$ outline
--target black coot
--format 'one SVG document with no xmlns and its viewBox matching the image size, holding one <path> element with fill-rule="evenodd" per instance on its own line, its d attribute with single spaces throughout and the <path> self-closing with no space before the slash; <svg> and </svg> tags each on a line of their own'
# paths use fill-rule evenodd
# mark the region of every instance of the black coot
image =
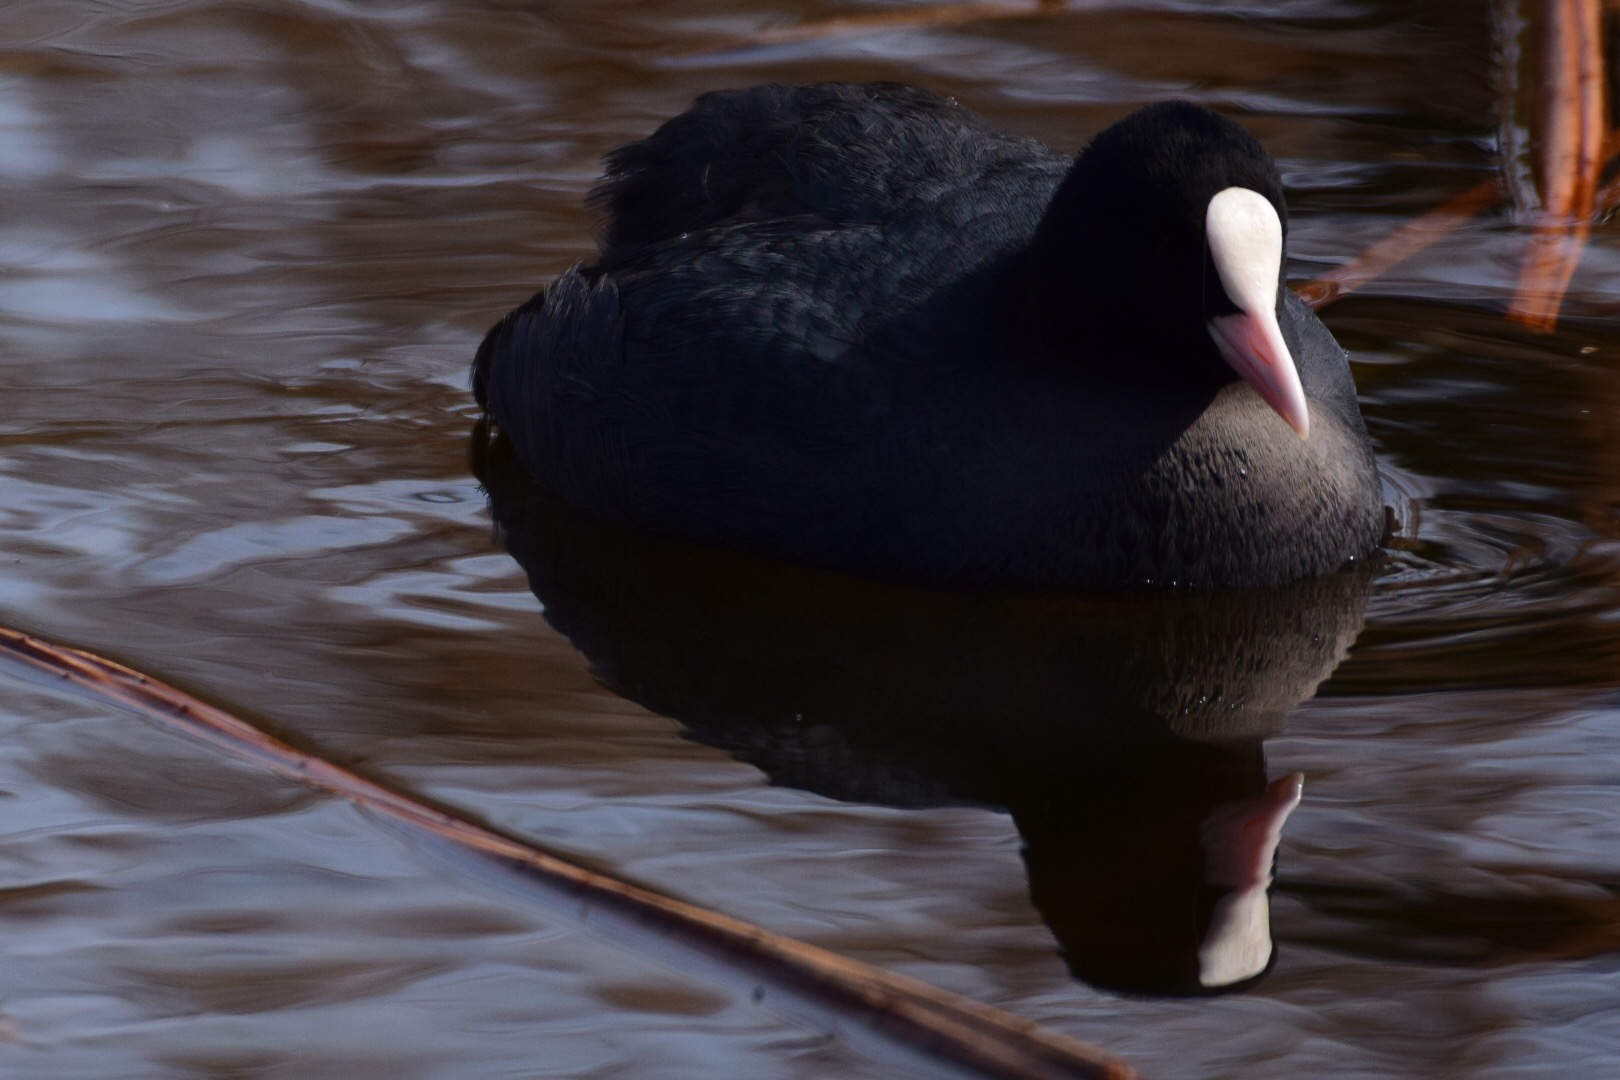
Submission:
<svg viewBox="0 0 1620 1080">
<path fill-rule="evenodd" d="M 645 140 L 615 151 L 597 198 L 608 217 L 599 262 L 573 268 L 491 330 L 475 363 L 475 390 L 539 486 L 587 514 L 664 533 L 880 578 L 1008 586 L 1237 585 L 1278 583 L 1331 572 L 1376 550 L 1385 522 L 1374 460 L 1343 349 L 1281 281 L 1286 217 L 1276 168 L 1264 149 L 1237 124 L 1185 102 L 1148 106 L 1106 129 L 1075 159 L 1028 139 L 997 132 L 956 104 L 907 86 L 827 84 L 711 93 Z"/>
</svg>

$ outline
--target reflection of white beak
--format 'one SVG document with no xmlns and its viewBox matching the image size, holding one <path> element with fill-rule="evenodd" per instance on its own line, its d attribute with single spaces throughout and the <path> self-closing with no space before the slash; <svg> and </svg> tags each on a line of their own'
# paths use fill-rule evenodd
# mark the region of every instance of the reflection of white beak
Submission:
<svg viewBox="0 0 1620 1080">
<path fill-rule="evenodd" d="M 1300 801 L 1304 776 L 1295 772 L 1271 784 L 1262 795 L 1219 806 L 1204 821 L 1201 832 L 1206 864 L 1206 881 L 1234 889 L 1216 903 L 1211 923 L 1199 949 L 1199 979 L 1205 987 L 1227 986 L 1263 972 L 1272 952 L 1267 889 L 1271 881 L 1271 868 L 1284 823 Z"/>
<path fill-rule="evenodd" d="M 1265 197 L 1250 189 L 1231 186 L 1213 196 L 1206 211 L 1206 239 L 1221 285 L 1238 312 L 1213 318 L 1206 324 L 1224 360 L 1305 440 L 1309 432 L 1308 408 L 1296 366 L 1283 338 L 1276 318 L 1277 292 L 1282 256 L 1282 226 L 1276 210 Z"/>
</svg>

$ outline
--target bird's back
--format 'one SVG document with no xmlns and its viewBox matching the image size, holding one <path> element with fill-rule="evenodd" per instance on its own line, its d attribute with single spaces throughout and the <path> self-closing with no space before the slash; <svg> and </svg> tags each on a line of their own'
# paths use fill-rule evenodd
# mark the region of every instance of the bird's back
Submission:
<svg viewBox="0 0 1620 1080">
<path fill-rule="evenodd" d="M 1037 162 L 1061 173 L 1067 161 L 1036 141 L 994 131 L 968 110 L 930 93 L 900 84 L 826 84 L 806 86 L 769 85 L 708 93 L 649 137 L 610 153 L 606 176 L 592 197 L 607 220 L 601 264 L 606 267 L 661 241 L 721 226 L 809 218 L 831 225 L 884 225 L 927 205 L 958 201 L 965 188 L 1005 173 L 1021 173 Z"/>
<path fill-rule="evenodd" d="M 958 380 L 1000 346 L 985 293 L 996 268 L 1027 242 L 1068 161 L 1036 141 L 992 132 L 963 108 L 911 87 L 834 85 L 713 92 L 647 139 L 615 152 L 596 198 L 608 218 L 601 260 L 569 272 L 490 332 L 478 360 L 480 394 L 539 483 L 588 512 L 703 539 L 825 558 L 828 544 L 847 550 L 837 562 L 906 542 L 884 520 L 882 505 L 932 489 L 928 477 L 905 476 L 905 460 L 919 450 L 948 469 L 949 421 L 927 406 L 929 386 Z"/>
</svg>

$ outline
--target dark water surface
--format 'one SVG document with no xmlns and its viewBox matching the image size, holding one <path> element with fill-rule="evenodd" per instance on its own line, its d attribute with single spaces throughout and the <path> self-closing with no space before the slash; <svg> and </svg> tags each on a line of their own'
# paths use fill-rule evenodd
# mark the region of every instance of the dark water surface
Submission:
<svg viewBox="0 0 1620 1080">
<path fill-rule="evenodd" d="M 18 0 L 0 9 L 0 620 L 149 670 L 388 780 L 685 898 L 998 1005 L 1126 1055 L 1152 1077 L 1513 1077 L 1620 1075 L 1620 439 L 1619 242 L 1601 229 L 1584 259 L 1560 333 L 1537 337 L 1499 318 L 1525 233 L 1502 214 L 1484 216 L 1325 315 L 1348 348 L 1406 534 L 1366 600 L 1366 627 L 1346 663 L 1264 743 L 1267 774 L 1304 773 L 1304 800 L 1284 830 L 1270 912 L 1278 965 L 1250 992 L 1214 998 L 1120 998 L 1074 979 L 1059 953 L 1049 891 L 1031 901 L 1016 770 L 983 790 L 940 771 L 839 778 L 658 715 L 608 692 L 540 613 L 522 569 L 492 542 L 485 500 L 467 471 L 466 361 L 488 323 L 592 248 L 583 197 L 603 154 L 711 88 L 771 80 L 900 78 L 949 93 L 1008 127 L 1069 147 L 1139 103 L 1179 94 L 1237 114 L 1278 154 L 1290 190 L 1296 277 L 1310 277 L 1496 169 L 1495 50 L 1484 3 L 1129 3 L 1051 17 L 691 56 L 754 28 L 886 5 L 657 3 Z M 704 978 L 602 940 L 466 862 L 420 846 L 367 815 L 102 707 L 7 675 L 0 722 L 0 1076 L 74 1078 L 879 1077 L 894 1069 Z"/>
</svg>

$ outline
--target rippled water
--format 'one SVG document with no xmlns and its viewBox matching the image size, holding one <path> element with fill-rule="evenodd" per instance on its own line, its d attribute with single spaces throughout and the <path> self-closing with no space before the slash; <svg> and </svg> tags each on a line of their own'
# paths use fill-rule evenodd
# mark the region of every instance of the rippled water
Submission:
<svg viewBox="0 0 1620 1080">
<path fill-rule="evenodd" d="M 1620 243 L 1601 229 L 1584 259 L 1560 333 L 1537 337 L 1499 318 L 1525 234 L 1503 215 L 1484 216 L 1325 315 L 1348 348 L 1405 533 L 1367 602 L 1366 627 L 1348 662 L 1264 744 L 1270 774 L 1305 773 L 1304 802 L 1286 825 L 1271 907 L 1278 966 L 1249 993 L 1191 1000 L 1115 997 L 1073 978 L 1033 901 L 1005 791 L 902 805 L 766 775 L 743 750 L 614 696 L 540 614 L 521 568 L 497 545 L 467 457 L 466 362 L 487 324 L 592 247 L 583 199 L 604 150 L 641 134 L 703 90 L 767 80 L 900 78 L 950 93 L 1004 125 L 1068 147 L 1138 103 L 1179 94 L 1240 114 L 1278 155 L 1291 191 L 1296 276 L 1315 274 L 1494 170 L 1496 52 L 1484 7 L 1438 3 L 1106 4 L 1059 16 L 703 53 L 750 30 L 867 7 L 806 3 L 762 5 L 315 0 L 37 1 L 0 7 L 0 621 L 147 669 L 363 770 L 677 895 L 1002 1006 L 1126 1055 L 1153 1077 L 1519 1077 L 1620 1073 L 1620 675 L 1617 412 Z M 886 1076 L 889 1067 L 694 975 L 597 938 L 484 871 L 411 841 L 364 813 L 52 688 L 7 677 L 0 733 L 0 1075 L 67 1077 Z"/>
</svg>

